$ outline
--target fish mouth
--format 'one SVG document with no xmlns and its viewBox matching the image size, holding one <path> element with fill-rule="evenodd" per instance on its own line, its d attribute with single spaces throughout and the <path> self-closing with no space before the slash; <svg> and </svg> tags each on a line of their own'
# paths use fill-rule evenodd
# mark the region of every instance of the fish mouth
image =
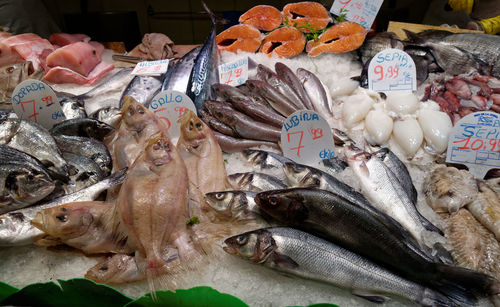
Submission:
<svg viewBox="0 0 500 307">
<path fill-rule="evenodd" d="M 226 252 L 230 254 L 237 255 L 238 255 L 238 253 L 236 249 L 232 247 L 226 242 L 227 240 L 222 243 L 222 249 Z"/>
<path fill-rule="evenodd" d="M 34 218 L 30 221 L 31 225 L 32 225 L 39 229 L 43 231 L 44 229 L 43 225 L 45 224 L 44 221 L 44 217 L 42 213 L 38 212 L 37 212 Z"/>
</svg>

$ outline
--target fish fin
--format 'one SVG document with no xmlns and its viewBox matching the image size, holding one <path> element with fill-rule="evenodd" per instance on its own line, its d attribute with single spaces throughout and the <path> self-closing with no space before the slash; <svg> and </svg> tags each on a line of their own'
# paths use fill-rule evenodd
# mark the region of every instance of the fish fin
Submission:
<svg viewBox="0 0 500 307">
<path fill-rule="evenodd" d="M 369 177 L 370 175 L 369 169 L 368 168 L 365 162 L 363 161 L 360 165 L 360 170 L 363 176 Z"/>
<path fill-rule="evenodd" d="M 420 213 L 419 215 L 419 219 L 422 224 L 426 230 L 433 232 L 435 232 L 443 236 L 444 234 L 441 229 L 440 229 L 436 226 L 433 224 L 423 216 Z"/>
<path fill-rule="evenodd" d="M 216 16 L 208 7 L 204 1 L 201 1 L 203 7 L 207 13 L 208 13 L 213 24 L 219 24 L 224 25 L 229 23 L 230 22 L 226 19 Z"/>
<path fill-rule="evenodd" d="M 273 257 L 273 261 L 281 267 L 283 267 L 293 269 L 298 267 L 299 265 L 298 263 L 294 261 L 291 257 L 274 252 L 272 256 Z"/>
<path fill-rule="evenodd" d="M 372 293 L 366 290 L 363 290 L 353 289 L 351 293 L 354 295 L 375 303 L 380 304 L 384 303 L 388 298 L 384 296 L 378 294 Z"/>
<path fill-rule="evenodd" d="M 454 264 L 453 259 L 450 253 L 441 243 L 437 242 L 433 246 L 431 253 L 434 259 L 434 261 L 439 262 L 445 264 L 452 265 Z"/>
<path fill-rule="evenodd" d="M 40 246 L 47 246 L 45 247 L 51 246 L 55 246 L 59 245 L 64 244 L 59 238 L 53 237 L 49 235 L 46 235 L 38 239 L 34 242 L 35 245 Z"/>
</svg>

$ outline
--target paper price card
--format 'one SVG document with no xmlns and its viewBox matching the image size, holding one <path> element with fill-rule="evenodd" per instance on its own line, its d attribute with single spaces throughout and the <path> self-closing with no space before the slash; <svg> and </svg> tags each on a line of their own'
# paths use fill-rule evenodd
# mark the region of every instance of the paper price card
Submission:
<svg viewBox="0 0 500 307">
<path fill-rule="evenodd" d="M 46 84 L 40 81 L 32 79 L 27 79 L 16 86 L 13 92 L 12 101 L 13 110 L 19 118 L 24 119 L 31 120 L 39 124 L 48 129 L 52 128 L 56 124 L 66 119 L 65 117 L 58 99 L 53 90 Z"/>
<path fill-rule="evenodd" d="M 371 60 L 368 69 L 368 83 L 369 89 L 377 92 L 406 91 L 413 91 L 417 90 L 416 75 L 416 68 L 413 59 L 404 51 L 397 49 L 386 49 L 376 54 Z"/>
<path fill-rule="evenodd" d="M 174 91 L 162 91 L 155 96 L 150 103 L 149 108 L 152 111 L 164 122 L 168 129 L 169 135 L 175 145 L 180 135 L 180 125 L 177 121 L 185 112 L 188 109 L 192 111 L 196 114 L 196 109 L 194 104 L 190 98 L 182 92 Z"/>
<path fill-rule="evenodd" d="M 334 157 L 334 144 L 333 137 L 329 123 L 317 113 L 313 111 L 305 110 L 299 110 L 290 115 L 286 120 L 281 131 L 281 145 L 285 157 L 289 158 L 298 163 L 314 166 L 321 162 L 321 160 Z"/>
<path fill-rule="evenodd" d="M 371 28 L 374 21 L 383 2 L 383 0 L 335 0 L 329 12 L 338 16 L 345 14 L 345 19 L 349 21 L 355 22 L 359 24 L 368 29 Z"/>
<path fill-rule="evenodd" d="M 228 63 L 226 63 L 218 66 L 219 78 L 219 82 L 233 86 L 237 86 L 242 84 L 246 82 L 248 78 L 248 57 L 247 57 Z"/>
<path fill-rule="evenodd" d="M 453 128 L 449 139 L 446 160 L 446 162 L 466 165 L 471 173 L 477 178 L 483 179 L 488 170 L 494 168 L 500 168 L 500 118 L 499 114 L 492 112 L 477 112 L 468 115 L 458 121 Z"/>
<path fill-rule="evenodd" d="M 150 61 L 146 61 L 137 63 L 131 74 L 136 75 L 148 75 L 157 76 L 163 74 L 168 70 L 169 60 L 167 59 L 162 59 L 164 60 Z"/>
</svg>

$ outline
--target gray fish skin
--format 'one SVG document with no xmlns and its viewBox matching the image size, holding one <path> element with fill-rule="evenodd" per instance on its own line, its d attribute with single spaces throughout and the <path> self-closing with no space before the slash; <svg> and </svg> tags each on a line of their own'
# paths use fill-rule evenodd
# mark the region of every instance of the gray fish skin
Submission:
<svg viewBox="0 0 500 307">
<path fill-rule="evenodd" d="M 256 103 L 237 88 L 224 84 L 214 84 L 212 87 L 217 95 L 222 98 L 232 103 L 235 108 L 253 118 L 259 121 L 265 122 L 278 128 L 282 127 L 285 121 L 285 117 L 277 113 L 273 109 L 262 104 Z"/>
<path fill-rule="evenodd" d="M 262 150 L 254 149 L 249 149 L 242 151 L 243 160 L 244 158 L 248 162 L 255 168 L 261 171 L 275 168 L 280 170 L 283 169 L 285 163 L 293 163 L 293 161 L 279 154 L 272 152 Z"/>
<path fill-rule="evenodd" d="M 344 169 L 348 166 L 346 162 L 342 160 L 337 157 L 327 159 L 323 159 L 321 162 L 325 168 L 327 173 L 333 176 L 340 173 L 344 171 Z"/>
<path fill-rule="evenodd" d="M 98 110 L 90 116 L 90 117 L 99 121 L 107 124 L 113 127 L 117 127 L 122 117 L 121 115 L 121 111 L 119 108 L 113 107 L 106 107 Z"/>
<path fill-rule="evenodd" d="M 183 93 L 187 93 L 187 88 L 192 70 L 194 66 L 196 58 L 200 52 L 202 47 L 198 46 L 190 51 L 186 54 L 175 64 L 173 68 L 168 70 L 164 81 L 161 89 L 162 91 L 169 90 L 178 91 Z"/>
<path fill-rule="evenodd" d="M 297 76 L 311 101 L 314 110 L 324 116 L 326 115 L 333 116 L 333 114 L 330 108 L 328 96 L 326 91 L 323 85 L 317 76 L 311 72 L 300 67 L 297 71 Z"/>
<path fill-rule="evenodd" d="M 286 117 L 298 110 L 299 110 L 287 97 L 283 95 L 276 89 L 266 82 L 259 80 L 247 80 L 246 85 L 250 90 L 254 91 L 266 100 L 271 106 L 275 110 L 282 115 Z"/>
<path fill-rule="evenodd" d="M 244 138 L 274 142 L 278 142 L 281 137 L 281 130 L 273 126 L 260 122 L 258 122 L 246 115 L 233 109 L 228 105 L 220 102 L 206 101 L 205 100 L 204 105 L 215 118 L 233 129 L 236 134 Z"/>
<path fill-rule="evenodd" d="M 364 64 L 379 52 L 391 48 L 403 50 L 404 46 L 403 42 L 399 39 L 395 33 L 391 32 L 380 32 L 365 40 L 363 44 L 358 50 L 362 63 Z"/>
<path fill-rule="evenodd" d="M 70 194 L 78 191 L 96 183 L 100 181 L 106 177 L 106 175 L 101 169 L 97 163 L 85 156 L 79 155 L 73 153 L 67 152 L 63 152 L 63 157 L 68 163 L 68 169 L 70 180 L 67 186 L 67 193 Z"/>
<path fill-rule="evenodd" d="M 231 220 L 242 221 L 246 221 L 258 219 L 263 214 L 254 200 L 256 193 L 255 192 L 245 191 L 222 191 L 220 192 L 213 192 L 205 194 L 205 200 L 209 206 L 217 212 L 221 216 Z"/>
<path fill-rule="evenodd" d="M 299 109 L 306 109 L 306 106 L 301 102 L 301 98 L 299 96 L 287 82 L 286 82 L 269 68 L 261 64 L 257 65 L 257 71 L 256 78 L 265 82 L 276 88 L 282 95 L 286 97 Z"/>
<path fill-rule="evenodd" d="M 67 163 L 62 157 L 61 153 L 57 147 L 55 141 L 47 129 L 38 124 L 28 120 L 9 119 L 0 124 L 0 143 L 30 154 L 36 158 L 54 175 L 63 178 L 67 178 Z"/>
<path fill-rule="evenodd" d="M 41 230 L 31 225 L 30 221 L 34 218 L 37 212 L 41 210 L 58 206 L 67 203 L 79 201 L 91 201 L 96 199 L 104 191 L 114 186 L 122 183 L 125 178 L 126 169 L 122 169 L 101 181 L 77 192 L 60 197 L 49 202 L 29 207 L 23 209 L 0 215 L 0 246 L 16 246 L 32 244 L 35 240 L 43 234 Z"/>
<path fill-rule="evenodd" d="M 106 146 L 101 142 L 91 138 L 75 136 L 55 135 L 54 138 L 59 149 L 64 152 L 69 152 L 75 154 L 84 156 L 94 161 L 100 168 L 106 176 L 110 173 L 112 165 L 111 157 L 109 152 Z"/>
<path fill-rule="evenodd" d="M 206 111 L 202 109 L 203 110 L 199 110 L 200 118 L 206 123 L 210 126 L 210 128 L 223 134 L 234 137 L 238 137 L 238 135 L 230 127 L 225 124 L 221 122 L 211 115 Z"/>
<path fill-rule="evenodd" d="M 275 63 L 275 68 L 277 75 L 285 81 L 299 97 L 303 105 L 309 110 L 314 110 L 312 102 L 309 96 L 303 87 L 299 79 L 291 69 L 287 66 L 280 62 Z"/>
<path fill-rule="evenodd" d="M 454 46 L 448 46 L 436 43 L 426 42 L 425 46 L 431 49 L 431 53 L 432 53 L 435 59 L 437 64 L 446 72 L 453 75 L 476 73 L 487 74 L 484 67 L 477 60 L 473 55 L 466 51 L 460 49 Z"/>
<path fill-rule="evenodd" d="M 272 148 L 276 150 L 280 150 L 279 146 L 276 143 L 256 140 L 242 139 L 233 137 L 214 131 L 214 134 L 222 150 L 227 153 L 232 153 L 239 152 L 246 149 L 253 148 L 258 148 L 262 146 Z"/>
<path fill-rule="evenodd" d="M 53 135 L 60 135 L 77 136 L 93 138 L 102 141 L 107 134 L 108 134 L 115 129 L 111 126 L 92 118 L 77 118 L 63 121 L 57 124 L 50 129 L 50 133 Z"/>
<path fill-rule="evenodd" d="M 282 181 L 275 177 L 263 173 L 255 172 L 250 172 L 246 173 L 237 173 L 229 175 L 228 179 L 233 188 L 237 190 L 242 190 L 254 192 L 258 192 L 270 190 L 282 189 L 287 187 Z"/>
<path fill-rule="evenodd" d="M 144 76 L 138 75 L 133 78 L 125 89 L 121 97 L 119 107 L 121 108 L 123 104 L 123 100 L 125 96 L 129 96 L 133 98 L 144 106 L 148 106 L 153 97 L 158 93 L 159 93 L 162 86 L 165 75 L 165 74 L 159 76 Z"/>
<path fill-rule="evenodd" d="M 384 162 L 387 166 L 394 174 L 410 198 L 414 205 L 417 203 L 418 194 L 408 170 L 404 163 L 388 148 L 383 148 L 373 153 L 375 155 Z"/>
<path fill-rule="evenodd" d="M 54 190 L 55 185 L 52 179 L 42 164 L 35 158 L 21 151 L 2 144 L 0 147 L 0 214 L 29 206 L 41 200 L 50 194 Z"/>
<path fill-rule="evenodd" d="M 387 295 L 399 296 L 416 302 L 423 306 L 453 306 L 452 301 L 435 291 L 400 277 L 364 258 L 356 254 L 329 242 L 302 231 L 284 227 L 274 227 L 251 231 L 246 233 L 231 237 L 225 240 L 223 248 L 226 252 L 263 265 L 276 270 L 304 278 L 320 281 L 350 290 L 353 294 L 375 302 L 384 302 Z"/>
<path fill-rule="evenodd" d="M 201 109 L 204 101 L 210 97 L 211 84 L 219 83 L 219 78 L 217 70 L 219 59 L 219 54 L 217 49 L 217 45 L 215 41 L 216 35 L 216 17 L 202 1 L 204 8 L 210 16 L 212 23 L 211 31 L 199 53 L 195 60 L 194 66 L 191 72 L 186 94 L 192 99 L 197 110 Z"/>
<path fill-rule="evenodd" d="M 83 106 L 77 101 L 73 99 L 67 98 L 65 97 L 60 101 L 63 113 L 64 113 L 66 119 L 83 118 L 87 117 L 87 115 Z"/>
</svg>

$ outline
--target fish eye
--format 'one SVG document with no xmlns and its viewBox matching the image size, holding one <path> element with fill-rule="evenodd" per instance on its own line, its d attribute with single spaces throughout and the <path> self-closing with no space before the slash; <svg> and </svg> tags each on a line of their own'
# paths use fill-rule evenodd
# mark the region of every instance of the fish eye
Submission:
<svg viewBox="0 0 500 307">
<path fill-rule="evenodd" d="M 192 130 L 194 128 L 193 123 L 194 122 L 190 121 L 189 126 L 189 130 Z"/>
<path fill-rule="evenodd" d="M 56 215 L 56 217 L 59 221 L 63 222 L 67 221 L 67 216 L 63 214 L 58 214 L 60 215 Z"/>
<path fill-rule="evenodd" d="M 133 116 L 135 114 L 135 110 L 132 108 L 130 108 L 129 111 L 129 115 Z"/>
<path fill-rule="evenodd" d="M 144 114 L 145 113 L 143 108 L 140 106 L 137 107 L 137 112 L 140 114 Z"/>
<path fill-rule="evenodd" d="M 196 128 L 200 130 L 201 130 L 202 126 L 203 125 L 199 122 L 197 123 L 196 124 Z"/>
<path fill-rule="evenodd" d="M 61 211 L 66 212 L 68 212 L 70 210 L 64 207 L 63 208 L 62 206 Z"/>
<path fill-rule="evenodd" d="M 237 237 L 236 236 L 236 241 L 239 245 L 243 245 L 247 243 L 248 239 L 248 237 L 246 236 L 241 235 Z"/>
<path fill-rule="evenodd" d="M 304 170 L 304 167 L 301 165 L 296 164 L 294 165 L 293 166 L 293 167 L 295 171 L 300 171 Z"/>
<path fill-rule="evenodd" d="M 161 143 L 159 140 L 157 143 L 153 145 L 153 150 L 157 150 L 161 149 L 162 145 L 161 147 Z"/>
<path fill-rule="evenodd" d="M 270 204 L 273 206 L 279 205 L 278 204 L 278 198 L 274 196 L 270 196 L 268 199 Z"/>
<path fill-rule="evenodd" d="M 319 186 L 320 184 L 320 179 L 316 178 L 313 179 L 313 183 L 315 186 Z"/>
<path fill-rule="evenodd" d="M 32 181 L 35 177 L 32 173 L 29 173 L 27 177 L 28 180 Z"/>
<path fill-rule="evenodd" d="M 218 200 L 222 200 L 224 197 L 224 193 L 220 192 L 219 192 L 215 194 L 215 198 Z"/>
</svg>

